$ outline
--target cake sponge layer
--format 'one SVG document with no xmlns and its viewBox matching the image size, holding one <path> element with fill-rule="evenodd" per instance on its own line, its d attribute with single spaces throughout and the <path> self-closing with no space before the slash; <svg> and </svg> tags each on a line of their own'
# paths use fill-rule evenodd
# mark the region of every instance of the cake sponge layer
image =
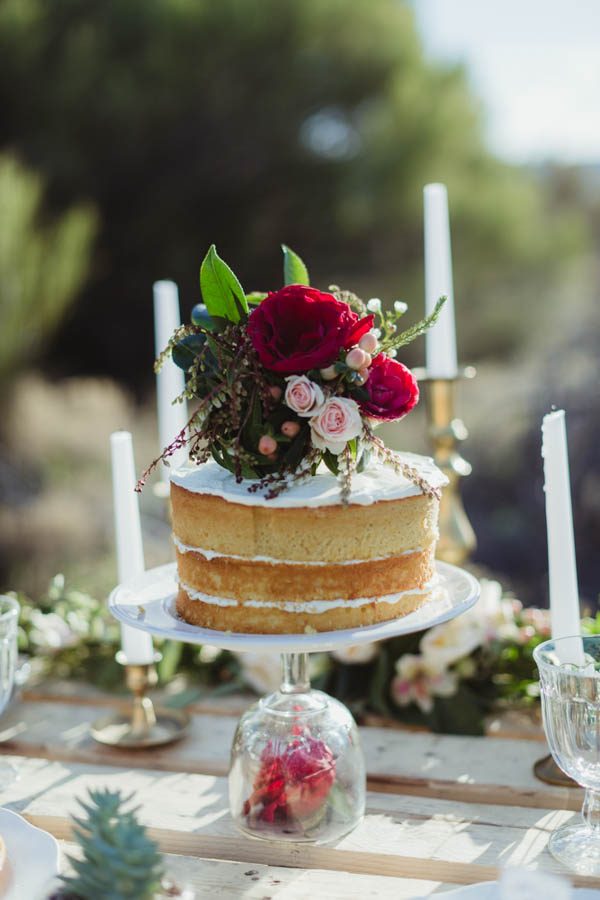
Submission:
<svg viewBox="0 0 600 900">
<path fill-rule="evenodd" d="M 435 589 L 404 592 L 392 601 L 374 599 L 359 606 L 338 606 L 320 613 L 297 611 L 273 607 L 257 608 L 242 603 L 232 606 L 222 606 L 190 598 L 184 588 L 180 587 L 176 602 L 177 613 L 187 622 L 204 628 L 237 633 L 264 634 L 302 634 L 368 626 L 409 614 L 430 601 Z"/>
<path fill-rule="evenodd" d="M 177 567 L 180 580 L 194 589 L 210 595 L 238 600 L 291 601 L 350 599 L 394 593 L 412 588 L 421 588 L 432 579 L 434 572 L 433 545 L 428 549 L 395 557 L 357 562 L 349 565 L 330 563 L 323 565 L 310 565 L 260 562 L 224 557 L 208 559 L 196 552 L 177 552 Z"/>
<path fill-rule="evenodd" d="M 171 489 L 173 532 L 182 543 L 231 556 L 235 555 L 251 559 L 258 556 L 283 561 L 307 561 L 342 562 L 396 556 L 432 545 L 437 539 L 438 500 L 434 497 L 419 495 L 396 500 L 382 500 L 369 505 L 328 506 L 317 508 L 272 508 L 231 503 L 219 497 L 191 492 L 172 482 Z"/>
</svg>

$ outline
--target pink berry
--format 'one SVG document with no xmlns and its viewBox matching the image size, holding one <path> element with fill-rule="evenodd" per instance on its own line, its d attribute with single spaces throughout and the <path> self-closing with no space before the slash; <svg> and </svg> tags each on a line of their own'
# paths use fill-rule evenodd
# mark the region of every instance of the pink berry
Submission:
<svg viewBox="0 0 600 900">
<path fill-rule="evenodd" d="M 332 380 L 336 377 L 338 373 L 336 371 L 335 366 L 331 365 L 321 369 L 320 372 L 322 378 L 327 381 Z"/>
<path fill-rule="evenodd" d="M 368 365 L 370 361 L 370 356 L 365 351 L 358 347 L 354 347 L 347 355 L 345 361 L 348 367 L 358 370 Z"/>
<path fill-rule="evenodd" d="M 275 452 L 277 448 L 277 443 L 274 438 L 269 435 L 263 435 L 260 439 L 258 445 L 258 450 L 262 455 L 269 456 Z"/>
<path fill-rule="evenodd" d="M 378 344 L 377 338 L 373 331 L 369 331 L 364 335 L 361 338 L 358 345 L 360 349 L 364 350 L 366 353 L 373 354 L 377 348 Z"/>
<path fill-rule="evenodd" d="M 300 429 L 300 424 L 296 422 L 292 421 L 285 421 L 281 427 L 281 433 L 290 438 L 295 437 L 299 433 Z"/>
<path fill-rule="evenodd" d="M 268 390 L 271 396 L 275 401 L 279 401 L 281 398 L 283 393 L 282 388 L 276 385 L 271 385 Z"/>
</svg>

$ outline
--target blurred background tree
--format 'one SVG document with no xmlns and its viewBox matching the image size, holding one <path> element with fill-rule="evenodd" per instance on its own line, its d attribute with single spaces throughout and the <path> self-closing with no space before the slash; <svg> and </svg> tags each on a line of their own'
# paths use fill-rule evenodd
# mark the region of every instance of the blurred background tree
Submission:
<svg viewBox="0 0 600 900">
<path fill-rule="evenodd" d="M 150 285 L 158 277 L 172 277 L 180 284 L 187 309 L 198 299 L 197 268 L 206 247 L 213 240 L 252 289 L 276 283 L 279 276 L 278 245 L 282 240 L 299 248 L 322 283 L 349 282 L 381 295 L 403 293 L 420 313 L 422 255 L 421 188 L 426 181 L 441 180 L 449 184 L 461 305 L 484 307 L 492 328 L 460 329 L 464 350 L 471 357 L 513 348 L 527 322 L 514 327 L 517 308 L 523 315 L 522 290 L 541 292 L 550 275 L 548 265 L 582 242 L 582 224 L 569 214 L 552 221 L 545 215 L 543 191 L 524 173 L 495 161 L 482 145 L 481 112 L 461 68 L 436 66 L 425 60 L 409 5 L 395 0 L 260 0 L 220 0 L 216 3 L 193 0 L 54 0 L 4 0 L 0 9 L 1 103 L 0 145 L 13 147 L 48 179 L 50 208 L 57 212 L 84 197 L 92 199 L 100 211 L 102 225 L 91 275 L 74 314 L 47 353 L 47 362 L 58 372 L 108 372 L 141 388 L 151 377 Z M 500 305 L 491 291 L 503 292 Z"/>
<path fill-rule="evenodd" d="M 91 208 L 80 206 L 69 209 L 57 221 L 47 222 L 40 221 L 43 195 L 43 183 L 40 177 L 25 169 L 12 157 L 3 155 L 0 159 L 0 208 L 4 225 L 0 237 L 0 313 L 3 321 L 0 330 L 0 381 L 6 389 L 7 382 L 35 362 L 37 355 L 42 352 L 77 295 L 88 272 L 93 237 L 96 229 L 96 216 Z"/>
<path fill-rule="evenodd" d="M 198 299 L 198 265 L 213 240 L 250 290 L 280 284 L 279 242 L 291 244 L 308 260 L 317 285 L 340 283 L 365 294 L 409 301 L 413 320 L 423 312 L 422 185 L 429 181 L 446 181 L 450 195 L 460 358 L 481 363 L 479 379 L 468 388 L 467 422 L 473 435 L 465 453 L 476 466 L 464 489 L 480 541 L 479 560 L 512 580 L 526 601 L 543 602 L 546 563 L 538 422 L 551 403 L 566 403 L 598 377 L 596 275 L 587 258 L 600 232 L 598 190 L 585 172 L 549 166 L 533 170 L 500 162 L 487 149 L 483 135 L 484 112 L 461 66 L 434 62 L 425 55 L 409 0 L 52 0 L 4 0 L 0 5 L 0 152 L 15 154 L 44 180 L 46 191 L 35 221 L 74 222 L 70 258 L 75 270 L 49 305 L 69 312 L 54 335 L 25 303 L 20 314 L 36 329 L 46 380 L 25 381 L 15 394 L 14 413 L 3 425 L 12 468 L 2 484 L 13 485 L 15 460 L 36 470 L 33 486 L 18 493 L 19 516 L 7 519 L 3 574 L 14 586 L 37 591 L 57 569 L 57 557 L 85 577 L 85 590 L 108 588 L 114 573 L 111 551 L 106 437 L 113 427 L 133 428 L 141 462 L 155 455 L 155 426 L 148 400 L 152 381 L 151 284 L 158 278 L 173 278 L 180 286 L 184 316 Z M 580 567 L 585 594 L 593 599 L 600 576 L 600 565 L 587 537 L 600 533 L 600 497 L 586 473 L 600 481 L 600 462 L 583 453 L 575 459 L 576 523 L 587 530 Z M 571 421 L 574 443 L 600 447 L 591 425 L 599 403 L 586 392 Z M 418 414 L 403 423 L 399 443 L 421 450 L 424 423 Z M 109 377 L 136 394 L 137 408 L 112 385 L 73 380 L 75 375 Z M 12 263 L 22 269 L 37 240 L 28 225 Z M 94 244 L 91 214 L 83 211 L 91 202 L 100 222 Z M 419 344 L 404 358 L 410 365 L 423 362 Z M 47 376 L 70 376 L 68 388 L 49 382 Z M 34 278 L 42 305 L 51 289 Z M 87 533 L 91 505 L 96 511 L 96 526 Z M 36 563 L 20 547 L 36 545 Z M 2 218 L 7 233 L 20 218 Z M 159 532 L 156 546 L 164 553 L 165 535 Z M 68 490 L 68 516 L 59 497 Z M 44 270 L 53 254 L 46 243 Z M 28 177 L 15 168 L 15 183 Z M 558 375 L 557 357 L 566 362 Z"/>
</svg>

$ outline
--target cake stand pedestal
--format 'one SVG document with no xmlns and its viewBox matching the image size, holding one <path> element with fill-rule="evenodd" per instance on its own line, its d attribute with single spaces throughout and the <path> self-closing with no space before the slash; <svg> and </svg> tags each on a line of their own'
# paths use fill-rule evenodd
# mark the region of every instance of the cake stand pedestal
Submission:
<svg viewBox="0 0 600 900">
<path fill-rule="evenodd" d="M 479 583 L 470 573 L 451 565 L 437 561 L 437 584 L 430 601 L 409 615 L 373 626 L 307 634 L 239 634 L 195 627 L 181 620 L 174 609 L 177 590 L 175 563 L 150 570 L 137 579 L 114 588 L 109 600 L 110 611 L 119 621 L 163 638 L 210 645 L 237 652 L 251 651 L 274 652 L 281 654 L 282 676 L 280 689 L 255 703 L 241 718 L 233 740 L 229 778 L 230 810 L 236 826 L 251 837 L 273 840 L 329 843 L 354 829 L 364 813 L 366 783 L 365 766 L 357 728 L 349 711 L 339 701 L 310 687 L 308 671 L 309 653 L 366 643 L 418 631 L 451 619 L 473 606 L 479 595 Z"/>
</svg>

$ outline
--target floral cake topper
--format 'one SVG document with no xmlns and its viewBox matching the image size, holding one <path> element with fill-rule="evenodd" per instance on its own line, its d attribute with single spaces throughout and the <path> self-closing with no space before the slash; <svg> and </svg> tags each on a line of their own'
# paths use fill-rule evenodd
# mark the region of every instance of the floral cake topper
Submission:
<svg viewBox="0 0 600 900">
<path fill-rule="evenodd" d="M 353 293 L 332 285 L 326 293 L 310 286 L 307 268 L 298 255 L 284 245 L 284 287 L 268 293 L 245 293 L 236 275 L 211 246 L 200 268 L 200 285 L 203 302 L 193 307 L 191 324 L 178 328 L 155 364 L 157 372 L 168 354 L 188 374 L 184 392 L 174 403 L 186 397 L 197 404 L 188 424 L 144 474 L 143 479 L 161 459 L 166 462 L 175 451 L 187 445 L 191 462 L 203 463 L 211 458 L 234 474 L 237 480 L 252 479 L 250 490 L 266 489 L 266 496 L 275 496 L 294 481 L 314 475 L 322 462 L 339 477 L 343 500 L 349 498 L 352 474 L 363 469 L 372 453 L 395 467 L 430 493 L 436 492 L 373 433 L 376 423 L 402 419 L 418 403 L 419 389 L 413 373 L 395 357 L 399 349 L 427 330 L 436 320 L 445 298 L 440 298 L 432 315 L 401 332 L 397 324 L 408 306 L 397 300 L 390 311 L 384 311 L 380 300 L 373 298 L 366 303 Z"/>
</svg>

